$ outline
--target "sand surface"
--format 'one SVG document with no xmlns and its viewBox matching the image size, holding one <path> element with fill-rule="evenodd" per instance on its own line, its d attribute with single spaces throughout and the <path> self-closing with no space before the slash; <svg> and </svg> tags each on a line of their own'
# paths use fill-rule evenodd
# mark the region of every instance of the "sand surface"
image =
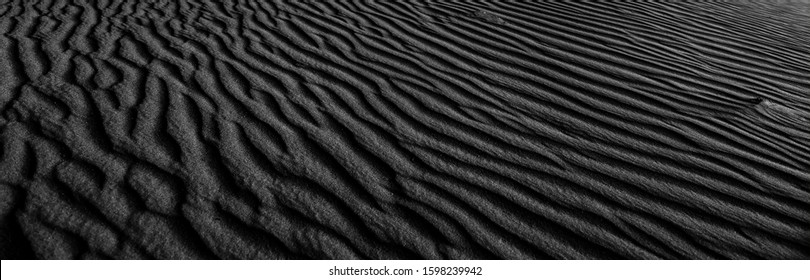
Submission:
<svg viewBox="0 0 810 280">
<path fill-rule="evenodd" d="M 0 259 L 52 259 L 602 259 L 810 259 L 810 5 L 796 1 L 582 2 L 532 1 L 370 1 L 364 0 L 288 1 L 232 0 L 226 1 L 20 0 L 0 2 Z"/>
</svg>

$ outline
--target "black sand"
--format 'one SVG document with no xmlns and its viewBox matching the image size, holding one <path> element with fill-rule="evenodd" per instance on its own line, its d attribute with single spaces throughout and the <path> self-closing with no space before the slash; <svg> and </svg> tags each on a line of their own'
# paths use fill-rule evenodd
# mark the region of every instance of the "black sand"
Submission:
<svg viewBox="0 0 810 280">
<path fill-rule="evenodd" d="M 810 5 L 798 1 L 582 2 L 510 1 L 261 1 L 257 0 L 207 1 L 15 1 L 0 3 L 0 258 L 229 259 L 390 259 L 623 259 L 810 259 Z"/>
</svg>

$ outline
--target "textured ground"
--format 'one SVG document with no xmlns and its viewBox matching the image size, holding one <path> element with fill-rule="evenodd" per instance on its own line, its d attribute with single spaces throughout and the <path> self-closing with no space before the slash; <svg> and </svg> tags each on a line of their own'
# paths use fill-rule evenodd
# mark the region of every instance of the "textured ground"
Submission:
<svg viewBox="0 0 810 280">
<path fill-rule="evenodd" d="M 257 1 L 45 1 L 15 1 L 0 3 L 0 258 L 238 258 L 482 258 L 486 259 L 583 258 L 725 258 L 808 259 L 810 253 L 810 5 L 793 1 L 634 3 L 601 1 L 588 4 L 528 1 Z"/>
</svg>

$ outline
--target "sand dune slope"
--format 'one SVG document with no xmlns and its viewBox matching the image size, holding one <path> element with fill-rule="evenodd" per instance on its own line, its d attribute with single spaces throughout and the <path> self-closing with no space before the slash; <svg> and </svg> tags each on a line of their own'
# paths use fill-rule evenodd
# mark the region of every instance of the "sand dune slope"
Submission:
<svg viewBox="0 0 810 280">
<path fill-rule="evenodd" d="M 319 259 L 595 259 L 787 259 L 810 259 L 810 4 L 795 1 L 735 3 L 695 1 L 673 3 L 641 2 L 450 1 L 290 0 L 14 1 L 0 3 L 0 258 Z"/>
</svg>

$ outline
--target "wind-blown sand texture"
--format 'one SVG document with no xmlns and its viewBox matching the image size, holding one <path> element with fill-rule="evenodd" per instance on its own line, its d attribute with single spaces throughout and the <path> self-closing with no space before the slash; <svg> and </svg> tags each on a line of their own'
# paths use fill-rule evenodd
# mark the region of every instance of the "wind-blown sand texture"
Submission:
<svg viewBox="0 0 810 280">
<path fill-rule="evenodd" d="M 583 2 L 531 1 L 368 1 L 364 0 L 288 1 L 233 0 L 229 1 L 17 0 L 0 3 L 0 248 L 1 258 L 230 259 L 469 259 L 808 259 L 810 254 L 810 4 L 795 1 Z"/>
</svg>

